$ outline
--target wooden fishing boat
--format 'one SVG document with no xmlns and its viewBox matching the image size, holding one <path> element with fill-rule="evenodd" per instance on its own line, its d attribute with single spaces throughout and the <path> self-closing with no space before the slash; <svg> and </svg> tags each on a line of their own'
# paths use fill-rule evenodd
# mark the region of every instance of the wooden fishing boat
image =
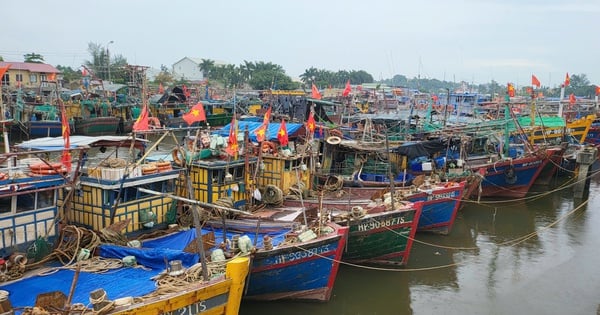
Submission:
<svg viewBox="0 0 600 315">
<path fill-rule="evenodd" d="M 77 117 L 74 124 L 75 126 L 75 134 L 79 135 L 92 136 L 115 135 L 119 126 L 120 118 L 112 116 L 108 116 L 106 117 L 99 117 L 81 118 Z"/>
<path fill-rule="evenodd" d="M 85 313 L 118 314 L 238 314 L 245 282 L 249 268 L 249 257 L 239 257 L 224 261 L 207 263 L 206 268 L 210 268 L 210 277 L 206 278 L 199 272 L 203 265 L 198 263 L 198 254 L 189 253 L 162 246 L 161 241 L 171 238 L 177 238 L 181 232 L 172 233 L 162 238 L 146 240 L 141 248 L 110 245 L 101 245 L 96 248 L 98 255 L 89 257 L 90 251 L 86 249 L 95 247 L 91 244 L 85 242 L 91 231 L 77 229 L 72 226 L 68 226 L 64 229 L 71 232 L 62 234 L 63 240 L 80 237 L 82 246 L 89 246 L 80 248 L 76 261 L 58 268 L 54 265 L 42 265 L 44 271 L 53 271 L 43 275 L 39 275 L 39 269 L 33 269 L 21 278 L 0 284 L 0 289 L 5 294 L 0 302 L 3 311 L 11 313 L 15 310 L 22 310 L 21 314 L 81 314 Z M 103 268 L 105 272 L 99 272 L 98 267 Z M 63 246 L 60 250 L 70 250 Z"/>
<path fill-rule="evenodd" d="M 244 299 L 255 300 L 277 300 L 284 299 L 326 301 L 330 299 L 339 266 L 345 246 L 348 228 L 334 223 L 328 223 L 321 226 L 315 226 L 311 229 L 297 225 L 290 228 L 288 224 L 281 224 L 279 230 L 273 230 L 273 224 L 268 229 L 268 233 L 263 232 L 262 224 L 255 220 L 244 226 L 252 228 L 248 229 L 232 220 L 225 223 L 226 239 L 232 239 L 232 247 L 228 247 L 234 254 L 238 251 L 252 253 L 251 267 Z M 223 239 L 223 224 L 217 220 L 207 222 L 207 232 L 213 232 L 216 241 Z M 240 240 L 247 239 L 245 243 Z"/>
<path fill-rule="evenodd" d="M 347 244 L 342 259 L 353 263 L 386 264 L 402 266 L 407 264 L 415 235 L 421 215 L 422 202 L 412 203 L 397 200 L 393 209 L 390 204 L 373 206 L 364 208 L 355 205 L 351 211 L 342 211 L 336 210 L 332 211 L 332 220 L 349 228 Z"/>
<path fill-rule="evenodd" d="M 70 191 L 61 191 L 58 197 L 58 204 L 69 209 L 65 214 L 64 220 L 69 223 L 100 231 L 117 222 L 122 222 L 126 223 L 122 228 L 125 234 L 144 232 L 154 228 L 165 227 L 176 222 L 176 202 L 167 196 L 155 196 L 140 192 L 138 188 L 143 187 L 166 193 L 173 193 L 176 179 L 180 176 L 181 169 L 172 166 L 170 162 L 130 163 L 121 158 L 109 157 L 80 170 L 81 174 L 76 183 Z M 94 147 L 112 148 L 121 146 L 132 147 L 141 150 L 146 140 L 122 136 L 100 136 L 96 137 L 78 136 L 71 136 L 70 141 L 73 146 L 89 148 Z M 56 149 L 63 145 L 62 137 L 56 138 L 40 138 L 21 143 L 17 146 L 24 149 L 44 147 Z"/>
<path fill-rule="evenodd" d="M 57 202 L 59 192 L 69 184 L 62 164 L 52 164 L 48 161 L 35 158 L 24 159 L 29 153 L 14 153 L 5 153 L 0 156 L 0 163 L 8 162 L 12 165 L 0 169 L 0 235 L 4 235 L 0 240 L 0 257 L 7 257 L 16 252 L 26 253 L 36 241 L 45 240 L 52 242 L 58 233 L 58 228 L 54 221 L 60 211 Z M 38 154 L 45 154 L 50 151 L 37 151 Z M 16 160 L 18 164 L 12 164 Z"/>
</svg>

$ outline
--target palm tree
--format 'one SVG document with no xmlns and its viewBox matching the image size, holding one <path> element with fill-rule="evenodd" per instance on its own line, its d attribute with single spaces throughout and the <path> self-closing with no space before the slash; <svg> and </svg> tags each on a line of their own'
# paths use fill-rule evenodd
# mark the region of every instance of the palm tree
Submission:
<svg viewBox="0 0 600 315">
<path fill-rule="evenodd" d="M 206 59 L 201 59 L 201 63 L 199 64 L 199 68 L 202 73 L 203 73 L 203 77 L 207 80 L 209 76 L 211 71 L 213 71 L 215 67 L 215 63 L 214 60 Z"/>
</svg>

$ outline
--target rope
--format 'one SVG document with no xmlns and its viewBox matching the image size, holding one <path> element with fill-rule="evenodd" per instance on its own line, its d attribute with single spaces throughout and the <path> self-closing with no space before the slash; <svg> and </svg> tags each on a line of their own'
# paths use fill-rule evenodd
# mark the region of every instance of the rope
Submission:
<svg viewBox="0 0 600 315">
<path fill-rule="evenodd" d="M 402 272 L 410 272 L 435 270 L 458 266 L 466 264 L 469 260 L 467 259 L 461 262 L 437 266 L 418 268 L 402 268 L 404 269 L 378 267 L 355 264 L 331 258 L 311 252 L 315 256 L 345 265 L 363 269 L 379 271 Z M 498 246 L 505 246 L 514 247 L 538 235 L 538 233 L 545 231 L 572 215 L 585 206 L 590 200 L 586 200 L 576 207 L 563 215 L 556 220 L 543 227 L 539 228 L 535 231 L 508 241 L 497 243 L 484 243 L 487 244 L 492 244 Z M 439 245 L 420 241 L 414 238 L 410 238 L 386 227 L 386 229 L 390 230 L 399 235 L 408 239 L 411 239 L 415 242 L 434 247 L 446 249 L 465 250 L 478 250 L 481 248 L 475 247 L 455 247 Z M 294 247 L 308 252 L 309 251 L 301 246 L 292 244 Z"/>
<path fill-rule="evenodd" d="M 323 190 L 331 192 L 337 191 L 343 188 L 343 179 L 341 176 L 337 175 L 330 175 L 326 180 L 323 186 Z"/>
</svg>

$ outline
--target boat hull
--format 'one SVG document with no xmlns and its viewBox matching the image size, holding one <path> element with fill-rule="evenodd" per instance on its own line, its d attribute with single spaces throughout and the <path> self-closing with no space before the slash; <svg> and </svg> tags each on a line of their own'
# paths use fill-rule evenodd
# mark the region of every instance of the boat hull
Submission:
<svg viewBox="0 0 600 315">
<path fill-rule="evenodd" d="M 347 244 L 347 248 L 342 257 L 344 261 L 355 263 L 361 263 L 395 265 L 407 265 L 423 204 L 419 203 L 408 209 L 368 214 L 358 219 L 342 221 L 337 222 L 349 228 Z"/>
<path fill-rule="evenodd" d="M 485 177 L 481 184 L 481 192 L 476 192 L 474 197 L 502 197 L 521 198 L 525 196 L 549 160 L 544 156 L 530 155 L 532 156 L 500 161 L 483 165 L 473 166 L 473 169 L 485 168 Z"/>
<path fill-rule="evenodd" d="M 75 122 L 75 130 L 76 134 L 81 135 L 91 136 L 110 135 L 116 135 L 119 124 L 119 117 L 95 117 L 97 118 L 77 119 Z"/>
<path fill-rule="evenodd" d="M 408 188 L 395 188 L 395 194 L 402 194 L 404 199 L 412 202 L 423 201 L 423 206 L 419 222 L 418 231 L 425 231 L 445 234 L 449 234 L 461 203 L 466 183 L 467 182 L 463 181 L 459 183 L 449 182 L 444 186 L 433 189 L 420 189 L 416 191 Z M 355 206 L 366 207 L 374 202 L 371 198 L 375 195 L 388 190 L 377 187 L 367 188 L 354 188 L 344 187 L 345 197 L 340 198 L 330 197 L 325 198 L 320 201 L 315 198 L 301 200 L 293 199 L 288 199 L 284 201 L 284 205 L 292 207 L 318 207 L 320 203 L 325 208 L 349 211 Z"/>
<path fill-rule="evenodd" d="M 251 268 L 247 291 L 243 299 L 258 300 L 268 300 L 291 299 L 326 301 L 330 299 L 346 240 L 347 228 L 336 225 L 336 232 L 326 237 L 320 237 L 301 246 L 285 246 L 266 251 L 260 251 L 256 252 L 251 264 Z"/>
</svg>

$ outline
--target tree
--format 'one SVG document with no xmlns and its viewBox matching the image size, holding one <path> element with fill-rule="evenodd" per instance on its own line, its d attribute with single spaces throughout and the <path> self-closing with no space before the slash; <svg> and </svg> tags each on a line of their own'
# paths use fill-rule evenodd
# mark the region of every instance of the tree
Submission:
<svg viewBox="0 0 600 315">
<path fill-rule="evenodd" d="M 84 61 L 84 63 L 91 72 L 94 77 L 100 79 L 107 80 L 110 66 L 111 80 L 117 83 L 124 83 L 129 81 L 129 73 L 125 70 L 125 66 L 128 64 L 126 58 L 119 54 L 109 58 L 107 54 L 108 52 L 105 46 L 95 43 L 90 42 L 88 45 L 88 52 L 91 56 L 91 60 Z"/>
<path fill-rule="evenodd" d="M 33 53 L 25 54 L 24 57 L 24 62 L 27 63 L 44 63 L 44 59 L 42 55 L 38 54 L 31 52 Z"/>
<path fill-rule="evenodd" d="M 57 65 L 56 68 L 61 72 L 63 81 L 64 82 L 64 86 L 68 86 L 70 88 L 75 88 L 79 87 L 81 80 L 81 73 L 78 71 L 66 66 Z"/>
<path fill-rule="evenodd" d="M 161 65 L 161 70 L 159 74 L 154 78 L 154 83 L 158 84 L 169 85 L 173 82 L 174 82 L 174 78 L 172 74 L 169 70 L 165 65 Z"/>
<path fill-rule="evenodd" d="M 3 62 L 4 60 L 2 56 L 0 56 L 0 62 Z"/>
<path fill-rule="evenodd" d="M 108 70 L 106 62 L 107 58 L 106 51 L 100 44 L 90 42 L 88 45 L 88 52 L 91 56 L 91 60 L 86 60 L 84 63 L 87 67 L 92 73 L 90 74 L 94 77 L 100 78 L 102 79 L 107 78 L 107 70 Z"/>
<path fill-rule="evenodd" d="M 213 71 L 215 67 L 215 62 L 214 60 L 206 59 L 201 59 L 201 63 L 199 64 L 199 68 L 202 73 L 203 73 L 203 77 L 207 80 L 210 75 L 212 70 Z"/>
</svg>

